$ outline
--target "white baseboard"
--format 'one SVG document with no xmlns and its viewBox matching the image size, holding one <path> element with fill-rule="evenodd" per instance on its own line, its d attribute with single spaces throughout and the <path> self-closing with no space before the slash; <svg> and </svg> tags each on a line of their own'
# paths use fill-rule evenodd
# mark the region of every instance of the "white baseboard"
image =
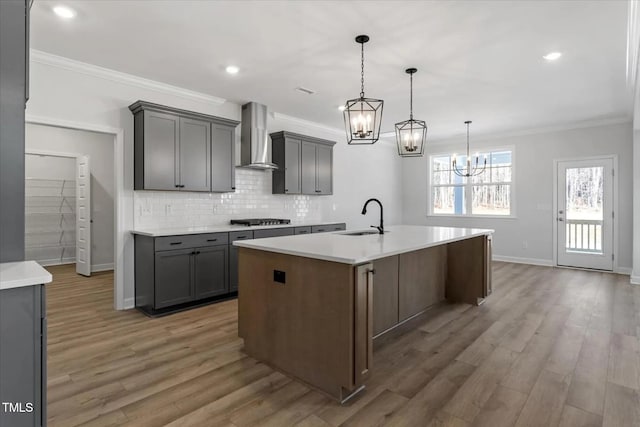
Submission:
<svg viewBox="0 0 640 427">
<path fill-rule="evenodd" d="M 91 268 L 91 272 L 98 272 L 112 270 L 114 269 L 114 264 L 112 263 L 108 263 L 104 264 L 100 264 L 92 265 Z"/>
<path fill-rule="evenodd" d="M 625 275 L 631 275 L 632 271 L 632 268 L 626 267 L 617 267 L 614 271 L 615 273 Z"/>
<path fill-rule="evenodd" d="M 131 298 L 125 298 L 124 301 L 124 309 L 130 309 L 135 308 L 135 298 L 133 297 Z"/>
<path fill-rule="evenodd" d="M 633 273 L 630 277 L 630 283 L 636 285 L 640 285 L 640 275 L 633 275 Z"/>
<path fill-rule="evenodd" d="M 49 266 L 62 265 L 75 263 L 75 257 L 70 257 L 72 258 L 63 258 L 62 260 L 58 258 L 57 259 L 41 260 L 36 261 L 42 266 Z"/>
<path fill-rule="evenodd" d="M 492 260 L 495 261 L 515 263 L 522 264 L 527 264 L 541 266 L 552 266 L 554 265 L 552 260 L 543 259 L 527 258 L 515 257 L 496 255 L 495 254 L 492 256 Z"/>
</svg>

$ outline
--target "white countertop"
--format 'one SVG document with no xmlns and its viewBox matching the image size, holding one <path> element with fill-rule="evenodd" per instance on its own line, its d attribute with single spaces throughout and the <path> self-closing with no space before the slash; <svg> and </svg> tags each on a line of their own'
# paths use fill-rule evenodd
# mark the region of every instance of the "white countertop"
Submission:
<svg viewBox="0 0 640 427">
<path fill-rule="evenodd" d="M 296 223 L 260 226 L 230 225 L 207 226 L 187 227 L 180 227 L 156 229 L 136 229 L 129 231 L 133 234 L 156 237 L 179 235 L 225 232 L 279 228 L 302 227 L 321 225 L 337 224 L 344 223 L 340 221 L 326 222 L 319 222 L 300 222 Z"/>
<path fill-rule="evenodd" d="M 399 225 L 386 228 L 384 235 L 374 234 L 359 236 L 349 236 L 344 233 L 352 233 L 358 230 L 343 231 L 297 236 L 289 236 L 239 241 L 233 242 L 235 246 L 324 260 L 349 264 L 359 264 L 386 257 L 462 240 L 479 236 L 492 234 L 494 230 L 465 228 Z"/>
<path fill-rule="evenodd" d="M 52 282 L 52 275 L 35 261 L 23 261 L 19 262 L 0 263 L 0 290 L 36 285 L 46 284 Z"/>
</svg>

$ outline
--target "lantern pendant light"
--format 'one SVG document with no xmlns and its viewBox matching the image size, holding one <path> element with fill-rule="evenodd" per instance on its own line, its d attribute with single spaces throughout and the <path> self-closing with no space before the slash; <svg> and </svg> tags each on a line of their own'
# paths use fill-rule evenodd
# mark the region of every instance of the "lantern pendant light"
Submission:
<svg viewBox="0 0 640 427">
<path fill-rule="evenodd" d="M 409 120 L 403 121 L 395 124 L 395 130 L 398 150 L 398 154 L 403 157 L 415 157 L 422 156 L 424 151 L 424 147 L 427 131 L 427 126 L 425 122 L 420 120 L 414 120 L 413 115 L 413 85 L 412 87 L 413 75 L 417 72 L 417 68 L 409 68 L 404 71 L 410 75 L 410 116 Z"/>
<path fill-rule="evenodd" d="M 456 156 L 457 155 L 453 154 L 452 165 L 452 169 L 455 174 L 461 177 L 467 177 L 476 176 L 481 174 L 486 170 L 487 158 L 485 154 L 484 158 L 484 162 L 481 168 L 479 166 L 479 156 L 477 153 L 475 156 L 475 160 L 473 166 L 471 160 L 469 144 L 469 125 L 473 122 L 469 121 L 465 121 L 467 128 L 467 134 L 466 157 L 466 168 L 458 169 Z"/>
<path fill-rule="evenodd" d="M 364 44 L 369 41 L 369 36 L 365 35 L 359 35 L 354 40 L 361 45 L 361 88 L 360 97 L 346 101 L 344 112 L 344 116 L 346 135 L 348 144 L 352 145 L 365 144 L 373 144 L 379 139 L 380 129 L 383 107 L 383 100 L 369 98 L 365 98 L 364 87 Z"/>
</svg>

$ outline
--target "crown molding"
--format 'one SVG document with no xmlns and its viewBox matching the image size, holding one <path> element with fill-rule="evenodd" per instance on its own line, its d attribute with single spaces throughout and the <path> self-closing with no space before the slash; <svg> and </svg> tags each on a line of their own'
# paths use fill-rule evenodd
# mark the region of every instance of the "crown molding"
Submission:
<svg viewBox="0 0 640 427">
<path fill-rule="evenodd" d="M 226 102 L 226 99 L 182 88 L 110 69 L 74 60 L 64 57 L 33 49 L 30 49 L 31 61 L 37 63 L 64 69 L 123 84 L 172 95 L 201 102 L 217 105 L 221 105 Z"/>
<path fill-rule="evenodd" d="M 296 117 L 283 114 L 277 112 L 273 112 L 272 115 L 275 120 L 277 120 L 296 125 L 301 126 L 313 128 L 322 131 L 338 135 L 345 136 L 344 130 L 324 125 L 319 123 Z"/>
<path fill-rule="evenodd" d="M 495 133 L 480 134 L 472 135 L 473 141 L 483 141 L 508 138 L 512 137 L 525 136 L 565 131 L 619 124 L 632 123 L 632 117 L 628 116 L 620 116 L 603 119 L 598 119 L 574 122 L 566 123 L 559 125 L 541 127 Z M 465 136 L 461 135 L 459 136 L 436 139 L 428 142 L 429 145 L 445 145 L 453 142 L 466 141 Z"/>
</svg>

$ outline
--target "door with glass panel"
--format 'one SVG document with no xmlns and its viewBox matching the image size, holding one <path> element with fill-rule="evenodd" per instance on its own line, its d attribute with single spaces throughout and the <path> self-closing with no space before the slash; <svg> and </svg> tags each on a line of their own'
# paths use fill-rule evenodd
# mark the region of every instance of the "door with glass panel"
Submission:
<svg viewBox="0 0 640 427">
<path fill-rule="evenodd" d="M 562 266 L 607 270 L 613 270 L 613 162 L 613 158 L 594 159 L 558 162 L 557 179 L 557 265 Z"/>
</svg>

